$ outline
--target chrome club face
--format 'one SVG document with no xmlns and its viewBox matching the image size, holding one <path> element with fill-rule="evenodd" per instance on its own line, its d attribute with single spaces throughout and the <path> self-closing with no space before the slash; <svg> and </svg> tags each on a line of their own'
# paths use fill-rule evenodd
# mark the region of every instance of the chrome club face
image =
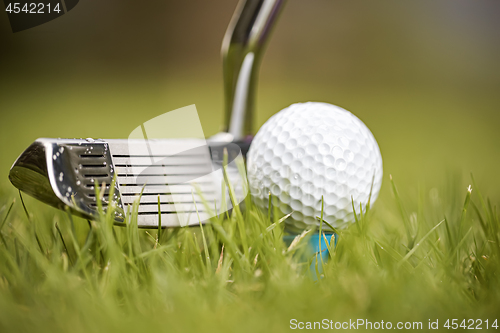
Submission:
<svg viewBox="0 0 500 333">
<path fill-rule="evenodd" d="M 222 166 L 225 149 L 228 153 L 228 161 L 225 168 L 228 179 L 234 187 L 238 203 L 246 196 L 245 182 L 238 170 L 238 164 L 243 164 L 243 159 L 238 146 L 215 144 L 208 145 L 202 140 L 171 139 L 157 140 L 136 140 L 132 142 L 128 140 L 38 139 L 17 159 L 10 171 L 9 178 L 13 185 L 22 191 L 52 206 L 62 209 L 69 208 L 73 214 L 90 219 L 97 218 L 97 194 L 95 186 L 99 186 L 104 208 L 115 205 L 114 218 L 117 223 L 123 222 L 125 215 L 134 209 L 133 204 L 137 200 L 138 226 L 154 228 L 158 226 L 158 215 L 161 214 L 162 227 L 196 225 L 232 207 L 227 192 L 223 194 L 221 184 L 224 178 Z M 112 189 L 113 179 L 117 179 Z"/>
</svg>

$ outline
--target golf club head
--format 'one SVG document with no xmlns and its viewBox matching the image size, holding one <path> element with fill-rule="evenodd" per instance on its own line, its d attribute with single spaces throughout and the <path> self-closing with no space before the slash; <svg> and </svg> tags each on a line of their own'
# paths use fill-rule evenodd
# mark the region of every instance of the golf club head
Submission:
<svg viewBox="0 0 500 333">
<path fill-rule="evenodd" d="M 62 209 L 69 209 L 71 213 L 89 219 L 98 219 L 99 194 L 105 212 L 113 204 L 113 218 L 118 225 L 125 220 L 125 216 L 135 210 L 138 217 L 138 227 L 157 228 L 161 217 L 161 227 L 173 227 L 199 225 L 233 207 L 226 183 L 230 183 L 233 198 L 236 204 L 244 199 L 247 193 L 246 179 L 244 175 L 243 157 L 238 146 L 230 144 L 213 144 L 207 145 L 205 140 L 186 139 L 131 140 L 43 139 L 37 140 L 22 153 L 11 168 L 9 178 L 12 184 L 20 190 L 51 206 Z M 227 163 L 223 163 L 226 152 Z M 96 192 L 96 185 L 101 190 Z"/>
<path fill-rule="evenodd" d="M 9 172 L 9 179 L 18 189 L 54 207 L 68 209 L 74 214 L 90 219 L 98 218 L 98 207 L 101 201 L 105 210 L 112 206 L 115 223 L 122 223 L 132 208 L 137 210 L 139 227 L 156 228 L 160 222 L 162 227 L 197 225 L 228 209 L 242 200 L 248 193 L 243 160 L 251 144 L 252 122 L 258 67 L 264 46 L 285 0 L 240 0 L 224 38 L 222 50 L 226 101 L 226 119 L 225 130 L 207 140 L 187 139 L 164 139 L 131 141 L 125 140 L 37 139 L 16 161 Z M 228 153 L 228 163 L 223 163 L 224 151 Z M 224 180 L 227 187 L 221 186 Z"/>
</svg>

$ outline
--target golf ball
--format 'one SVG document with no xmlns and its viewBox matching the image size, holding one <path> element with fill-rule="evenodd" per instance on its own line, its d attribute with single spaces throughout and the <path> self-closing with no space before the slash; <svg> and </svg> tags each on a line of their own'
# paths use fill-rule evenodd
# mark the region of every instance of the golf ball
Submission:
<svg viewBox="0 0 500 333">
<path fill-rule="evenodd" d="M 310 102 L 294 104 L 282 110 L 270 118 L 260 129 L 251 144 L 247 158 L 247 168 L 250 190 L 257 205 L 263 208 L 268 208 L 269 192 L 273 200 L 273 205 L 277 206 L 283 214 L 293 213 L 286 221 L 287 229 L 293 232 L 300 232 L 312 225 L 319 225 L 323 200 L 323 219 L 336 228 L 342 228 L 355 221 L 353 207 L 356 207 L 356 214 L 365 209 L 369 199 L 372 204 L 378 196 L 382 180 L 382 157 L 377 143 L 373 135 L 363 122 L 347 110 L 327 103 Z M 324 224 L 324 229 L 330 229 Z"/>
</svg>

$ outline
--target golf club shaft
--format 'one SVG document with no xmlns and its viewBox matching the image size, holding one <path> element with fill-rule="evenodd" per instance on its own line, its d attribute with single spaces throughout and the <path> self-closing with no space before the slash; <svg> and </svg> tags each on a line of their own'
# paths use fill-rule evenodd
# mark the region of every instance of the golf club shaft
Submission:
<svg viewBox="0 0 500 333">
<path fill-rule="evenodd" d="M 224 37 L 222 48 L 225 98 L 225 130 L 234 136 L 234 140 L 241 140 L 247 135 L 252 135 L 253 112 L 255 105 L 255 92 L 259 65 L 265 44 L 286 0 L 240 0 Z"/>
</svg>

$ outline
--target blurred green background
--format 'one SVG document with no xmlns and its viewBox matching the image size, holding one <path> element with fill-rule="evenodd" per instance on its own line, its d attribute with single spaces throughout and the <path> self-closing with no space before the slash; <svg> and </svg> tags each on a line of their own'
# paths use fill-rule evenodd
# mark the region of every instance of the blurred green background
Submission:
<svg viewBox="0 0 500 333">
<path fill-rule="evenodd" d="M 271 39 L 262 64 L 259 84 L 255 130 L 277 111 L 295 102 L 324 101 L 344 107 L 362 119 L 377 137 L 384 160 L 383 198 L 390 194 L 388 175 L 392 174 L 404 192 L 412 192 L 422 185 L 428 188 L 439 186 L 451 179 L 467 179 L 472 171 L 485 194 L 495 199 L 500 198 L 500 20 L 500 2 L 496 0 L 421 0 L 417 1 L 373 0 L 336 1 L 330 0 L 289 0 Z M 64 16 L 38 27 L 12 34 L 5 11 L 0 16 L 0 191 L 13 197 L 16 191 L 7 181 L 8 170 L 17 156 L 37 137 L 68 137 L 125 138 L 138 125 L 164 112 L 196 103 L 206 136 L 216 134 L 223 120 L 223 99 L 220 48 L 223 35 L 237 2 L 233 0 L 203 1 L 169 1 L 157 2 L 84 0 Z"/>
</svg>

